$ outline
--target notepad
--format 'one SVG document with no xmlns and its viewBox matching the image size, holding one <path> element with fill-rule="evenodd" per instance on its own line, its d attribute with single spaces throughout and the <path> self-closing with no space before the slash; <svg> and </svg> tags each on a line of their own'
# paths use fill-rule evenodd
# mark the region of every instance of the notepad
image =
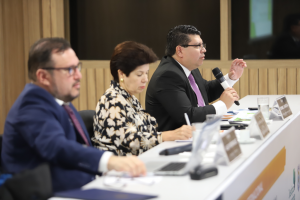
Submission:
<svg viewBox="0 0 300 200">
<path fill-rule="evenodd" d="M 130 193 L 117 191 L 113 191 L 100 189 L 89 189 L 85 190 L 78 189 L 74 190 L 71 190 L 62 192 L 58 192 L 53 195 L 56 197 L 73 198 L 89 200 L 108 200 L 106 199 L 115 200 L 141 200 L 154 198 L 159 196 L 153 195 L 149 195 Z"/>
</svg>

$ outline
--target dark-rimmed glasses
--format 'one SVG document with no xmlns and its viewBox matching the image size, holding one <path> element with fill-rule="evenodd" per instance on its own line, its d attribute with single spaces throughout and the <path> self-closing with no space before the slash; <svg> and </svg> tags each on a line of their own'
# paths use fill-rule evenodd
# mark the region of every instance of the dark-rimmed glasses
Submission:
<svg viewBox="0 0 300 200">
<path fill-rule="evenodd" d="M 51 70 L 63 70 L 67 71 L 70 76 L 74 75 L 76 69 L 80 72 L 82 68 L 82 64 L 81 62 L 76 66 L 64 68 L 59 68 L 49 67 L 45 67 L 40 69 Z"/>
<path fill-rule="evenodd" d="M 197 47 L 198 49 L 202 50 L 204 47 L 206 50 L 206 43 L 202 43 L 204 44 L 194 45 L 179 45 L 185 48 L 191 46 Z"/>
</svg>

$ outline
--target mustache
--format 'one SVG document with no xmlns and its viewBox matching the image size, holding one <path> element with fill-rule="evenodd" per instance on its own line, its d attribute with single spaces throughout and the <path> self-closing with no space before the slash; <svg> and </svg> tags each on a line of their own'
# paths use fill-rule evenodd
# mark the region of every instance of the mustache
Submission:
<svg viewBox="0 0 300 200">
<path fill-rule="evenodd" d="M 76 81 L 73 85 L 74 86 L 78 83 L 80 83 L 80 80 Z"/>
</svg>

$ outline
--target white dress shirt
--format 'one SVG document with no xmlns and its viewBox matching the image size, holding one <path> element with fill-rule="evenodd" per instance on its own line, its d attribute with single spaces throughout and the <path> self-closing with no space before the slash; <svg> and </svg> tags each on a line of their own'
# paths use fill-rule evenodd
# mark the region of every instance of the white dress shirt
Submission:
<svg viewBox="0 0 300 200">
<path fill-rule="evenodd" d="M 214 106 L 216 113 L 216 115 L 223 115 L 227 113 L 227 109 L 226 104 L 222 101 L 218 101 L 212 104 Z M 224 77 L 227 82 L 231 88 L 236 82 L 240 79 L 235 80 L 231 80 L 228 75 L 227 73 Z M 177 61 L 184 71 L 187 77 L 189 77 L 189 76 L 191 72 L 190 70 L 189 70 L 180 63 Z M 205 103 L 204 100 L 203 98 L 203 102 Z M 196 84 L 198 88 L 199 88 L 197 84 Z"/>
<path fill-rule="evenodd" d="M 113 155 L 113 153 L 108 151 L 105 151 L 102 155 L 99 162 L 98 169 L 99 172 L 104 172 L 108 171 L 107 166 L 109 158 Z M 66 103 L 59 99 L 56 99 L 55 97 L 56 102 L 61 106 L 65 104 L 68 105 L 70 104 L 68 103 Z"/>
</svg>

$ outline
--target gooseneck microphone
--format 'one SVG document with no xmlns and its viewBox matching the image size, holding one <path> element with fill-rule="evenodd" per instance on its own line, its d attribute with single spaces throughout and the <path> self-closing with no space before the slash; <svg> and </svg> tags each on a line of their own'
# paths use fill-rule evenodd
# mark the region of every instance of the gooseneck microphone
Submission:
<svg viewBox="0 0 300 200">
<path fill-rule="evenodd" d="M 212 71 L 215 77 L 220 83 L 224 89 L 224 90 L 229 87 L 230 87 L 224 77 L 221 71 L 218 67 L 217 67 L 212 70 Z M 239 106 L 240 105 L 238 101 L 234 101 L 235 104 Z"/>
</svg>

